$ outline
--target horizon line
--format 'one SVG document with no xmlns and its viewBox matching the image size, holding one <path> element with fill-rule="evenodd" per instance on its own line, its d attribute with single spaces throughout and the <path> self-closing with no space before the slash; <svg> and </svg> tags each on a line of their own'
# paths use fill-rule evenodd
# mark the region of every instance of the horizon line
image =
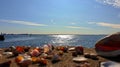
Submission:
<svg viewBox="0 0 120 67">
<path fill-rule="evenodd" d="M 27 33 L 4 33 L 4 35 L 110 35 L 108 34 L 46 34 L 48 33 L 40 34 L 41 33 L 37 34 L 33 33 L 35 34 Z"/>
</svg>

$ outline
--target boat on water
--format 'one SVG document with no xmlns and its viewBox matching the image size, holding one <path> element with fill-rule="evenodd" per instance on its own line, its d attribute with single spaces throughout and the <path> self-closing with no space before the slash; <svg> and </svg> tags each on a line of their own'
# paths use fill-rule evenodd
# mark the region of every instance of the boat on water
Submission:
<svg viewBox="0 0 120 67">
<path fill-rule="evenodd" d="M 1 41 L 5 40 L 4 35 L 0 35 L 0 41 Z"/>
</svg>

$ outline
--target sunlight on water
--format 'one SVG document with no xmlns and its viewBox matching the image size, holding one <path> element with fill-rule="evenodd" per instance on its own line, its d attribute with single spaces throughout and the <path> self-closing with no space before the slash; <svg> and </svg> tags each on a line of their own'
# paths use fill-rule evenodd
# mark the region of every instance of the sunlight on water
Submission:
<svg viewBox="0 0 120 67">
<path fill-rule="evenodd" d="M 59 43 L 59 45 L 67 45 L 71 42 L 69 41 L 74 38 L 74 35 L 55 35 L 51 36 L 55 38 L 52 40 L 52 43 Z"/>
<path fill-rule="evenodd" d="M 30 35 L 32 36 L 24 35 L 7 35 L 6 34 L 5 39 L 4 41 L 0 41 L 0 47 L 7 47 L 20 45 L 23 46 L 23 45 L 30 46 L 28 45 L 35 46 L 43 46 L 45 44 L 51 44 L 56 46 L 57 45 L 69 45 L 74 46 L 81 45 L 85 47 L 94 47 L 95 43 L 101 38 L 107 35 Z"/>
<path fill-rule="evenodd" d="M 60 38 L 65 39 L 71 39 L 73 37 L 70 35 L 59 35 L 56 37 Z"/>
<path fill-rule="evenodd" d="M 64 39 L 71 39 L 75 36 L 73 35 L 53 35 L 53 37 Z"/>
</svg>

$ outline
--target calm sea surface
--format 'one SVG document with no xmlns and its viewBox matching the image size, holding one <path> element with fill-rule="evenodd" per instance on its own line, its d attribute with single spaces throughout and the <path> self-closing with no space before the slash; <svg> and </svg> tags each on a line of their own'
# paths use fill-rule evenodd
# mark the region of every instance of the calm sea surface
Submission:
<svg viewBox="0 0 120 67">
<path fill-rule="evenodd" d="M 94 47 L 95 43 L 102 38 L 106 36 L 107 35 L 5 35 L 5 40 L 4 41 L 0 41 L 0 48 L 5 47 L 15 46 L 19 45 L 26 46 L 24 45 L 29 46 L 43 46 L 45 44 L 61 45 L 75 45 L 73 46 L 81 45 L 85 47 L 91 48 Z"/>
</svg>

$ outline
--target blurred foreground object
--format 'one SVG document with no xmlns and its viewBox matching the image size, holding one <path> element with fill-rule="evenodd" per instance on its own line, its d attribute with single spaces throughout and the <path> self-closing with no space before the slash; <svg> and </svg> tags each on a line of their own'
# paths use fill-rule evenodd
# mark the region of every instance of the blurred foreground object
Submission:
<svg viewBox="0 0 120 67">
<path fill-rule="evenodd" d="M 105 37 L 97 42 L 95 45 L 96 52 L 99 53 L 97 54 L 105 57 L 115 57 L 120 55 L 120 32 L 113 34 Z"/>
<path fill-rule="evenodd" d="M 11 63 L 11 60 L 8 61 L 3 63 L 0 63 L 0 67 L 10 67 Z"/>
</svg>

